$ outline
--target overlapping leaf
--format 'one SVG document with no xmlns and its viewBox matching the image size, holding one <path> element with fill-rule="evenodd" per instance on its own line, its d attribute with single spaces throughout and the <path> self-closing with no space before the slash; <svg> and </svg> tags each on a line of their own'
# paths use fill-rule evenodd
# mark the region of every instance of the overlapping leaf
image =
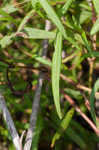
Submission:
<svg viewBox="0 0 99 150">
<path fill-rule="evenodd" d="M 85 47 L 86 47 L 90 55 L 91 53 L 92 55 L 92 50 L 90 45 L 87 39 L 86 34 L 83 30 L 82 35 L 82 39 L 84 43 Z"/>
<path fill-rule="evenodd" d="M 25 27 L 24 29 L 26 32 L 28 36 L 27 37 L 31 39 L 54 39 L 56 35 L 54 32 L 50 32 L 45 30 L 42 30 L 34 28 Z"/>
<path fill-rule="evenodd" d="M 94 122 L 96 123 L 96 118 L 95 109 L 94 102 L 95 104 L 95 100 L 94 97 L 95 99 L 95 94 L 99 88 L 99 78 L 95 83 L 90 96 L 90 104 L 91 110 L 90 111 Z"/>
<path fill-rule="evenodd" d="M 39 0 L 40 3 L 43 8 L 47 14 L 48 16 L 57 27 L 61 33 L 64 37 L 65 39 L 66 37 L 66 33 L 64 27 L 61 22 L 59 18 L 52 7 L 50 5 L 47 0 Z"/>
<path fill-rule="evenodd" d="M 74 0 L 66 0 L 66 2 L 62 8 L 62 14 L 65 14 L 67 12 L 73 1 Z"/>
<path fill-rule="evenodd" d="M 96 34 L 99 30 L 99 18 L 98 18 L 92 28 L 90 34 L 92 35 Z"/>
<path fill-rule="evenodd" d="M 94 6 L 97 13 L 98 15 L 99 13 L 99 0 L 93 0 Z"/>
<path fill-rule="evenodd" d="M 52 65 L 51 61 L 47 61 L 49 60 L 43 58 L 39 56 L 35 56 L 37 57 L 34 57 L 34 59 L 41 63 L 50 67 L 52 66 Z"/>
<path fill-rule="evenodd" d="M 71 120 L 74 113 L 74 108 L 71 108 L 66 114 L 60 125 L 60 126 L 58 130 L 55 134 L 52 140 L 51 148 L 52 147 L 53 147 L 57 139 L 58 140 L 62 134 L 64 130 L 66 130 Z"/>
<path fill-rule="evenodd" d="M 32 146 L 32 150 L 38 150 L 39 141 L 40 137 L 40 135 L 44 127 L 43 120 L 42 116 L 38 115 L 38 117 L 35 130 L 34 133 L 33 141 Z"/>
<path fill-rule="evenodd" d="M 3 37 L 0 41 L 0 44 L 2 48 L 4 48 L 12 43 L 12 42 L 11 38 L 15 36 L 15 34 L 13 33 L 9 36 L 7 36 L 7 35 Z"/>
<path fill-rule="evenodd" d="M 67 134 L 69 138 L 71 138 L 73 142 L 75 142 L 79 147 L 80 145 L 81 149 L 85 149 L 86 148 L 86 144 L 83 138 L 79 136 L 81 135 L 77 134 L 77 132 L 70 127 L 68 127 L 66 134 Z"/>
<path fill-rule="evenodd" d="M 34 11 L 35 10 L 31 10 L 31 11 L 27 13 L 23 20 L 21 22 L 18 28 L 17 32 L 19 32 L 23 29 L 25 24 L 26 24 L 28 20 L 32 15 Z"/>
</svg>

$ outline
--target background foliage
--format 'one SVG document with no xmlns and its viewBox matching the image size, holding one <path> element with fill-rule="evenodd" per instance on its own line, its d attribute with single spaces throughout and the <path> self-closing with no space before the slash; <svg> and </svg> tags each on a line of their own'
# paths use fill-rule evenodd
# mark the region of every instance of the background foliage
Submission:
<svg viewBox="0 0 99 150">
<path fill-rule="evenodd" d="M 67 149 L 68 150 L 75 150 L 78 148 L 84 150 L 96 150 L 99 140 L 98 136 L 88 124 L 81 116 L 81 113 L 76 112 L 76 105 L 80 108 L 80 109 L 95 125 L 98 129 L 98 117 L 99 113 L 98 106 L 98 99 L 99 95 L 98 91 L 99 87 L 99 82 L 98 78 L 99 74 L 99 37 L 99 20 L 98 16 L 99 12 L 99 0 L 95 0 L 91 1 L 87 0 L 36 0 L 2 0 L 0 3 L 0 71 L 0 91 L 4 96 L 8 107 L 10 111 L 16 127 L 20 135 L 22 134 L 23 130 L 27 130 L 29 126 L 29 118 L 32 111 L 32 102 L 36 89 L 39 72 L 42 72 L 44 76 L 44 82 L 41 94 L 40 103 L 40 108 L 38 113 L 35 134 L 32 145 L 32 150 L 52 149 L 57 150 Z M 0 148 L 5 149 L 14 150 L 14 146 L 12 144 L 11 137 L 4 121 L 1 112 L 0 117 Z M 41 56 L 43 45 L 42 43 L 44 39 L 49 39 L 49 44 L 47 58 L 45 59 Z M 49 19 L 51 23 L 51 31 L 45 31 L 45 20 Z M 65 98 L 64 94 L 66 94 L 77 104 L 72 106 L 70 102 Z M 86 105 L 86 102 L 91 103 Z M 94 104 L 96 99 L 96 105 Z"/>
</svg>

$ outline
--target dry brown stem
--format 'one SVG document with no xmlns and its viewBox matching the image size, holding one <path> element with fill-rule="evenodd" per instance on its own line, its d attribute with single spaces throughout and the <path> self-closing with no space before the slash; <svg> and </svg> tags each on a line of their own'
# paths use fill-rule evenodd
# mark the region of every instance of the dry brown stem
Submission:
<svg viewBox="0 0 99 150">
<path fill-rule="evenodd" d="M 93 122 L 87 117 L 75 103 L 72 98 L 63 92 L 64 97 L 75 109 L 82 117 L 90 126 L 94 131 L 97 135 L 98 137 L 99 135 L 99 131 Z"/>
</svg>

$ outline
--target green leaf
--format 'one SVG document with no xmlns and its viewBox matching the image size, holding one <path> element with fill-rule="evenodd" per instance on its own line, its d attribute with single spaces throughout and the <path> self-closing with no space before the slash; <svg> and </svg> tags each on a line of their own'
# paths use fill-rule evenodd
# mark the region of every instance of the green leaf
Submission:
<svg viewBox="0 0 99 150">
<path fill-rule="evenodd" d="M 96 123 L 96 117 L 94 104 L 95 100 L 94 102 L 95 94 L 98 90 L 99 88 L 99 78 L 95 83 L 90 96 L 90 106 L 91 110 L 90 111 L 94 122 Z"/>
<path fill-rule="evenodd" d="M 84 22 L 92 17 L 92 13 L 88 11 L 84 10 L 80 13 L 79 20 L 80 24 L 86 23 Z"/>
<path fill-rule="evenodd" d="M 78 4 L 78 7 L 82 8 L 80 9 L 82 10 L 86 10 L 91 11 L 92 9 L 89 4 L 89 2 L 88 4 L 86 0 L 86 3 L 84 3 L 82 2 Z"/>
<path fill-rule="evenodd" d="M 45 59 L 41 57 L 38 56 L 34 57 L 34 59 L 43 64 L 51 67 L 52 65 L 52 63 L 46 59 Z"/>
<path fill-rule="evenodd" d="M 21 22 L 18 28 L 17 32 L 19 32 L 23 29 L 25 25 L 28 21 L 31 16 L 33 15 L 34 11 L 35 10 L 31 10 L 31 11 L 27 13 L 23 20 Z"/>
<path fill-rule="evenodd" d="M 99 18 L 98 18 L 95 23 L 92 27 L 90 34 L 92 35 L 96 34 L 99 30 Z"/>
<path fill-rule="evenodd" d="M 9 22 L 15 22 L 17 20 L 14 19 L 12 19 L 14 18 L 10 16 L 12 15 L 10 15 L 2 9 L 0 9 L 0 18 L 1 22 L 3 20 L 7 21 L 6 20 Z"/>
<path fill-rule="evenodd" d="M 90 54 L 92 53 L 92 50 L 87 39 L 86 34 L 83 30 L 82 35 L 82 39 L 84 43 L 85 46 Z"/>
<path fill-rule="evenodd" d="M 39 0 L 31 0 L 32 5 L 37 14 L 41 17 L 44 18 L 45 15 L 42 13 L 40 7 L 41 9 L 41 6 L 39 2 Z"/>
<path fill-rule="evenodd" d="M 11 41 L 11 36 L 5 36 L 0 40 L 0 44 L 2 48 L 5 48 L 6 46 L 11 44 L 12 40 Z"/>
<path fill-rule="evenodd" d="M 75 132 L 78 131 L 79 131 L 79 135 L 83 138 L 86 143 L 90 141 L 89 140 L 87 137 L 88 137 L 88 133 L 87 133 L 85 128 L 80 124 L 80 122 L 75 121 L 77 120 L 72 119 L 70 125 L 71 128 L 72 126 L 74 130 L 75 128 Z"/>
<path fill-rule="evenodd" d="M 67 94 L 70 94 L 70 96 L 76 99 L 81 97 L 81 95 L 80 91 L 75 90 L 73 89 L 67 88 L 63 91 L 66 91 Z"/>
<path fill-rule="evenodd" d="M 62 14 L 63 14 L 67 13 L 68 9 L 69 9 L 73 1 L 74 0 L 66 0 L 66 2 L 62 8 L 61 12 L 62 10 Z"/>
<path fill-rule="evenodd" d="M 95 51 L 92 51 L 91 54 L 93 57 L 99 57 L 99 52 Z M 84 54 L 82 57 L 82 61 L 86 58 L 90 57 L 90 53 L 86 53 L 88 54 Z"/>
<path fill-rule="evenodd" d="M 61 22 L 59 18 L 56 13 L 50 5 L 47 0 L 39 0 L 40 3 L 43 8 L 47 14 L 48 16 L 57 27 L 61 33 L 64 37 L 65 39 L 66 37 L 66 33 L 64 27 Z"/>
<path fill-rule="evenodd" d="M 70 127 L 69 126 L 66 132 L 66 133 L 70 139 L 83 149 L 87 148 L 86 147 L 86 144 L 83 138 L 81 136 L 80 138 L 79 132 L 77 135 L 77 132 Z"/>
<path fill-rule="evenodd" d="M 99 57 L 99 52 L 97 51 L 93 51 L 92 54 L 94 57 Z"/>
<path fill-rule="evenodd" d="M 31 2 L 34 8 L 36 8 L 39 1 L 40 0 L 31 0 Z"/>
<path fill-rule="evenodd" d="M 4 48 L 12 43 L 12 42 L 11 38 L 15 36 L 15 33 L 13 33 L 9 36 L 7 35 L 3 37 L 0 41 L 0 44 L 2 48 Z"/>
<path fill-rule="evenodd" d="M 60 94 L 59 89 L 59 85 L 60 75 L 61 61 L 62 46 L 62 34 L 59 32 L 57 35 L 56 39 L 55 50 L 54 55 L 53 53 L 52 66 L 52 89 L 54 100 L 54 101 L 58 115 L 61 120 L 62 116 L 62 115 L 60 107 L 60 99 L 59 92 Z"/>
<path fill-rule="evenodd" d="M 34 133 L 33 142 L 32 146 L 32 150 L 38 150 L 38 146 L 40 137 L 40 135 L 44 127 L 43 119 L 41 115 L 42 114 L 39 114 L 37 119 L 36 126 Z"/>
<path fill-rule="evenodd" d="M 74 108 L 71 108 L 66 114 L 64 118 L 61 122 L 60 126 L 58 130 L 55 134 L 52 140 L 51 146 L 52 148 L 55 144 L 56 140 L 58 140 L 61 136 L 62 135 L 64 130 L 66 130 L 69 125 L 70 122 L 74 113 Z"/>
<path fill-rule="evenodd" d="M 7 68 L 9 65 L 0 61 L 0 67 Z"/>
<path fill-rule="evenodd" d="M 6 5 L 6 6 L 1 9 L 4 10 L 6 13 L 10 14 L 17 11 L 19 9 L 14 7 L 16 6 L 9 4 Z"/>
<path fill-rule="evenodd" d="M 93 0 L 93 2 L 95 9 L 98 15 L 99 13 L 99 0 Z"/>
<path fill-rule="evenodd" d="M 37 29 L 33 28 L 25 27 L 24 29 L 28 35 L 27 38 L 34 39 L 54 39 L 56 35 L 54 32 L 51 32 L 44 30 Z"/>
<path fill-rule="evenodd" d="M 64 27 L 61 22 L 59 18 L 56 13 L 50 5 L 47 0 L 39 0 L 40 3 L 43 8 L 47 14 L 48 16 L 57 27 L 65 39 L 69 41 L 70 43 L 74 44 L 76 48 L 78 48 L 77 44 L 76 44 L 74 39 L 73 39 L 69 36 L 68 35 L 67 31 L 65 31 Z"/>
</svg>

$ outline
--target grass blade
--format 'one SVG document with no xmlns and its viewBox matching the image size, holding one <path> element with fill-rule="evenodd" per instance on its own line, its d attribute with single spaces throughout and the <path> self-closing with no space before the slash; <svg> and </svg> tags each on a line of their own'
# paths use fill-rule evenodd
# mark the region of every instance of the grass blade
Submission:
<svg viewBox="0 0 99 150">
<path fill-rule="evenodd" d="M 95 9 L 98 15 L 99 13 L 99 0 L 93 0 L 93 2 Z"/>
<path fill-rule="evenodd" d="M 36 127 L 34 133 L 33 141 L 32 146 L 32 150 L 38 150 L 39 142 L 40 136 L 42 131 L 44 127 L 44 124 L 42 116 L 41 117 L 39 113 L 38 118 L 36 123 Z"/>
<path fill-rule="evenodd" d="M 92 28 L 90 34 L 93 35 L 99 31 L 99 18 L 98 18 Z"/>
<path fill-rule="evenodd" d="M 51 61 L 48 60 L 39 56 L 37 56 L 33 58 L 44 65 L 48 65 L 47 66 L 51 67 L 52 65 Z"/>
<path fill-rule="evenodd" d="M 53 93 L 54 101 L 58 115 L 61 120 L 62 116 L 60 107 L 60 103 L 59 100 L 60 102 L 59 91 L 59 85 L 60 73 L 61 63 L 61 59 L 62 45 L 62 36 L 60 32 L 57 34 L 56 40 L 55 49 L 54 55 L 53 53 L 52 66 L 52 89 Z"/>
<path fill-rule="evenodd" d="M 23 29 L 25 24 L 26 24 L 28 20 L 32 15 L 34 11 L 35 10 L 32 10 L 28 13 L 27 14 L 22 21 L 19 26 L 17 32 L 19 32 Z"/>
<path fill-rule="evenodd" d="M 43 30 L 33 28 L 27 27 L 24 28 L 24 29 L 28 35 L 27 38 L 34 39 L 54 39 L 56 35 L 54 32 L 51 32 Z"/>
<path fill-rule="evenodd" d="M 91 110 L 90 110 L 92 117 L 92 118 L 96 125 L 96 117 L 94 104 L 94 100 L 95 94 L 99 88 L 99 78 L 95 83 L 90 96 L 90 104 Z"/>
<path fill-rule="evenodd" d="M 61 22 L 57 15 L 53 9 L 50 5 L 47 0 L 39 0 L 40 3 L 43 8 L 47 14 L 48 16 L 57 27 L 61 33 L 64 37 L 65 39 L 66 37 L 66 33 L 64 27 Z"/>
<path fill-rule="evenodd" d="M 86 148 L 86 144 L 83 138 L 78 134 L 77 133 L 77 132 L 70 127 L 69 126 L 66 132 L 66 133 L 71 140 L 76 144 L 79 146 L 80 146 L 81 149 L 85 149 Z M 79 132 L 78 131 L 78 133 L 79 133 Z"/>
<path fill-rule="evenodd" d="M 82 35 L 82 39 L 84 43 L 85 47 L 86 47 L 90 55 L 91 53 L 92 55 L 92 50 L 87 39 L 86 34 L 83 30 Z"/>
<path fill-rule="evenodd" d="M 12 43 L 12 42 L 11 38 L 15 37 L 15 34 L 13 32 L 12 34 L 8 36 L 9 35 L 4 36 L 0 41 L 0 44 L 2 48 L 4 48 Z"/>
<path fill-rule="evenodd" d="M 73 1 L 74 0 L 66 0 L 66 2 L 62 8 L 61 12 L 62 10 L 62 14 L 65 14 L 67 12 Z"/>
<path fill-rule="evenodd" d="M 56 140 L 58 140 L 63 133 L 64 130 L 66 130 L 71 120 L 74 113 L 74 108 L 71 108 L 66 114 L 60 125 L 60 126 L 58 130 L 55 134 L 52 140 L 51 148 L 52 147 L 55 145 Z"/>
<path fill-rule="evenodd" d="M 3 10 L 7 13 L 10 14 L 14 12 L 18 11 L 18 7 L 17 9 L 14 5 L 8 4 L 1 9 Z"/>
</svg>

